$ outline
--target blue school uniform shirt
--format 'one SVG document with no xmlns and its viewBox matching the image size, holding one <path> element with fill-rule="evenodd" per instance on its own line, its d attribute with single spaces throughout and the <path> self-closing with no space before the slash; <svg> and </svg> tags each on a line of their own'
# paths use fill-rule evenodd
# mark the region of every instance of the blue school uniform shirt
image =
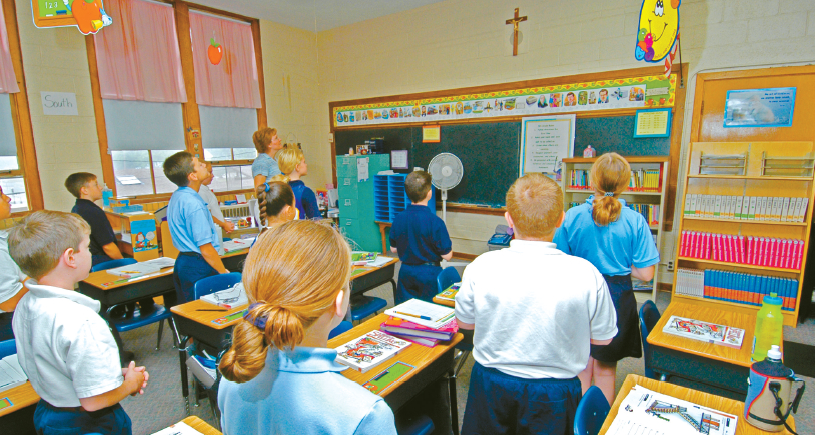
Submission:
<svg viewBox="0 0 815 435">
<path fill-rule="evenodd" d="M 293 191 L 296 201 L 296 206 L 299 211 L 300 219 L 310 219 L 321 216 L 320 215 L 316 197 L 313 191 L 305 185 L 303 181 L 299 180 L 289 181 L 289 184 Z"/>
<path fill-rule="evenodd" d="M 206 203 L 191 187 L 180 187 L 172 195 L 168 205 L 167 218 L 173 244 L 181 252 L 192 252 L 201 253 L 200 246 L 210 243 L 217 251 L 221 245 L 221 240 L 216 230 L 213 220 Z"/>
<path fill-rule="evenodd" d="M 256 157 L 251 166 L 253 178 L 259 175 L 264 175 L 267 179 L 277 175 L 282 174 L 278 166 L 277 161 L 265 153 L 261 153 Z"/>
<path fill-rule="evenodd" d="M 435 214 L 428 206 L 411 204 L 402 212 L 397 215 L 393 222 L 389 236 L 391 245 L 397 248 L 399 258 L 404 264 L 413 265 L 440 262 L 442 256 L 452 251 L 452 242 L 450 238 L 444 221 Z"/>
<path fill-rule="evenodd" d="M 583 258 L 591 262 L 602 274 L 614 276 L 631 274 L 631 264 L 638 268 L 648 267 L 659 262 L 659 254 L 647 222 L 643 216 L 626 206 L 625 200 L 619 199 L 622 206 L 619 218 L 605 227 L 600 226 L 595 223 L 592 216 L 592 207 L 594 196 L 590 196 L 584 204 L 572 208 L 567 211 L 563 225 L 557 231 L 553 241 L 562 252 Z"/>
<path fill-rule="evenodd" d="M 336 353 L 335 349 L 300 347 L 284 352 L 270 346 L 262 372 L 246 383 L 238 384 L 223 378 L 219 386 L 218 405 L 221 411 L 221 424 L 224 432 L 231 435 L 248 434 L 307 434 L 321 435 L 374 434 L 395 435 L 394 416 L 391 410 L 381 397 L 375 395 L 339 373 L 348 368 L 335 362 Z"/>
</svg>

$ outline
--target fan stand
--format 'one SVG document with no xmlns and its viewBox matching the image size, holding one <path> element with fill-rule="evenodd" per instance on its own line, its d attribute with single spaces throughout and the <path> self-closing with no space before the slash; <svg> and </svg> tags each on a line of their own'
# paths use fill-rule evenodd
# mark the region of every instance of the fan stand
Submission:
<svg viewBox="0 0 815 435">
<path fill-rule="evenodd" d="M 442 260 L 441 265 L 442 268 L 451 267 L 465 267 L 471 263 L 457 262 L 450 262 L 446 260 Z M 442 206 L 443 214 L 443 219 L 445 226 L 447 225 L 446 216 L 446 207 L 447 195 L 448 189 L 441 189 L 442 193 L 442 197 L 443 207 Z"/>
</svg>

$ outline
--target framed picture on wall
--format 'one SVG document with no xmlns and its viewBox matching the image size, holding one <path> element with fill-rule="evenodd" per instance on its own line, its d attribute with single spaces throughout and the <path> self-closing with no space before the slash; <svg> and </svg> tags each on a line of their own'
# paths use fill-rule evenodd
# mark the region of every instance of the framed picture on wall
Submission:
<svg viewBox="0 0 815 435">
<path fill-rule="evenodd" d="M 796 88 L 789 87 L 787 88 L 751 89 L 739 90 L 731 90 L 727 92 L 724 119 L 724 127 L 728 128 L 751 127 L 792 127 L 795 102 Z"/>
</svg>

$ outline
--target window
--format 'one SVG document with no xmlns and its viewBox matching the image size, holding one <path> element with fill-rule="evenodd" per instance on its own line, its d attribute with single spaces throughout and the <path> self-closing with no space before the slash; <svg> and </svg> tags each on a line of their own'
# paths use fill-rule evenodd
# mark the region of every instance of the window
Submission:
<svg viewBox="0 0 815 435">
<path fill-rule="evenodd" d="M 0 185 L 5 193 L 11 198 L 11 212 L 20 212 L 29 210 L 28 199 L 26 193 L 26 187 L 25 183 L 18 159 L 15 133 L 11 110 L 11 101 L 10 94 L 6 93 L 0 93 Z"/>
</svg>

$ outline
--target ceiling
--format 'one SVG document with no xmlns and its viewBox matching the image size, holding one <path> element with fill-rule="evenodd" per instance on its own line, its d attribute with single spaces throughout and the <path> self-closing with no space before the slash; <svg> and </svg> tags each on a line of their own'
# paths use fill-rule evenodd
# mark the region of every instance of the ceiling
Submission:
<svg viewBox="0 0 815 435">
<path fill-rule="evenodd" d="M 332 0 L 190 0 L 194 3 L 250 17 L 268 20 L 294 27 L 312 31 L 322 31 L 404 11 L 439 2 L 444 0 L 348 0 L 344 1 Z"/>
</svg>

